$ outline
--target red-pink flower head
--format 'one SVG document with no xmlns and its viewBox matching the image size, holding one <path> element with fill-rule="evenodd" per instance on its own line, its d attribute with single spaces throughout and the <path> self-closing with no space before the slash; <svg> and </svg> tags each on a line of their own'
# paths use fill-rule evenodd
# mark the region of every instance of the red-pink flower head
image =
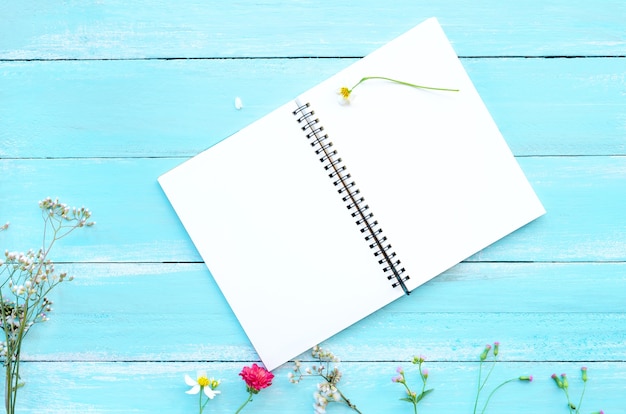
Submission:
<svg viewBox="0 0 626 414">
<path fill-rule="evenodd" d="M 247 387 L 248 391 L 256 394 L 262 389 L 269 387 L 272 383 L 274 376 L 273 374 L 263 367 L 258 366 L 256 363 L 249 367 L 245 366 L 239 374 L 245 382 Z"/>
</svg>

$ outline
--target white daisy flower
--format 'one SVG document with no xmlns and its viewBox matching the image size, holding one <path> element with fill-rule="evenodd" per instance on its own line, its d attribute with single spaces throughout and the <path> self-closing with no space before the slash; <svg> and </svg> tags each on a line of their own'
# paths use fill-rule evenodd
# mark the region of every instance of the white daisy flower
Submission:
<svg viewBox="0 0 626 414">
<path fill-rule="evenodd" d="M 216 395 L 221 393 L 221 391 L 215 391 L 214 387 L 215 388 L 219 385 L 219 381 L 212 378 L 208 379 L 206 371 L 197 371 L 197 380 L 192 379 L 189 375 L 185 374 L 185 383 L 192 388 L 185 393 L 190 394 L 198 394 L 202 390 L 209 399 L 213 399 Z"/>
</svg>

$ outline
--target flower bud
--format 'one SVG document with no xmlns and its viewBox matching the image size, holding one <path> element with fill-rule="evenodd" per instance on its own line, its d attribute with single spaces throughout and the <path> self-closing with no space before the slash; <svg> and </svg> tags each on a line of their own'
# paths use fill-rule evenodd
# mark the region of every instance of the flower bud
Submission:
<svg viewBox="0 0 626 414">
<path fill-rule="evenodd" d="M 483 351 L 480 356 L 480 360 L 483 361 L 486 359 L 488 354 L 491 349 L 491 345 L 487 344 L 489 345 L 486 345 L 484 350 Z"/>
<path fill-rule="evenodd" d="M 533 376 L 531 375 L 529 376 L 520 376 L 519 379 L 521 381 L 525 381 L 532 382 L 533 380 Z"/>
<path fill-rule="evenodd" d="M 581 369 L 582 377 L 583 382 L 586 382 L 588 380 L 587 371 L 587 367 L 583 366 Z"/>
<path fill-rule="evenodd" d="M 412 362 L 414 364 L 420 364 L 424 362 L 425 360 L 424 356 L 420 355 L 421 356 L 414 356 Z"/>
<path fill-rule="evenodd" d="M 500 343 L 499 342 L 495 342 L 494 345 L 494 356 L 497 356 L 499 352 L 499 347 Z"/>
<path fill-rule="evenodd" d="M 558 377 L 555 373 L 553 374 L 552 374 L 551 378 L 555 381 L 556 385 L 560 388 L 564 388 L 563 383 Z"/>
<path fill-rule="evenodd" d="M 399 375 L 392 378 L 392 382 L 397 383 L 404 383 L 405 381 L 403 376 L 401 375 Z"/>
</svg>

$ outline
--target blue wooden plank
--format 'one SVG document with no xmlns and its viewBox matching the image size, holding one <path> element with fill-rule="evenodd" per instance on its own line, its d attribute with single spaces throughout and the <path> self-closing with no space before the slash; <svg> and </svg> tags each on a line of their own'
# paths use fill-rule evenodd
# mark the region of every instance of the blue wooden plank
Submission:
<svg viewBox="0 0 626 414">
<path fill-rule="evenodd" d="M 350 2 L 314 1 L 283 2 L 278 0 L 260 2 L 252 1 L 217 3 L 189 0 L 174 3 L 165 1 L 142 1 L 126 2 L 118 0 L 105 2 L 28 2 L 4 1 L 0 6 L 3 23 L 0 27 L 0 59 L 101 59 L 172 57 L 309 56 L 362 56 L 429 17 L 438 17 L 460 55 L 626 55 L 626 36 L 623 27 L 626 9 L 622 0 L 603 0 L 595 3 L 565 0 L 513 2 L 491 0 L 471 3 L 448 0 L 435 2 L 406 0 L 393 2 L 361 1 L 357 6 Z"/>
<path fill-rule="evenodd" d="M 67 364 L 44 362 L 24 364 L 24 377 L 26 384 L 18 404 L 20 413 L 46 412 L 51 414 L 88 413 L 188 413 L 197 411 L 197 398 L 184 393 L 188 388 L 183 381 L 184 374 L 195 375 L 196 369 L 204 369 L 222 381 L 219 387 L 222 393 L 209 403 L 206 410 L 211 413 L 233 413 L 247 397 L 244 384 L 237 375 L 246 363 L 207 363 L 200 361 L 187 363 L 81 363 Z M 550 376 L 554 373 L 567 373 L 570 379 L 572 397 L 577 402 L 581 387 L 579 378 L 580 363 L 499 363 L 486 387 L 487 392 L 504 380 L 527 374 L 533 374 L 533 383 L 511 383 L 496 393 L 487 412 L 518 414 L 532 412 L 567 413 L 563 392 L 555 386 Z M 365 414 L 386 412 L 412 413 L 412 405 L 399 400 L 403 397 L 403 387 L 389 380 L 396 375 L 397 363 L 363 362 L 359 363 L 340 363 L 343 376 L 339 387 Z M 425 366 L 430 370 L 428 384 L 435 390 L 419 404 L 419 412 L 428 413 L 455 414 L 473 411 L 478 368 L 476 363 L 447 363 L 427 361 Z M 313 394 L 316 390 L 316 378 L 309 378 L 299 384 L 290 384 L 287 377 L 290 367 L 276 370 L 272 386 L 260 392 L 243 412 L 258 413 L 312 413 Z M 581 409 L 586 413 L 601 409 L 608 413 L 624 413 L 624 400 L 622 391 L 626 386 L 625 363 L 588 363 L 589 381 Z M 408 380 L 417 385 L 413 367 L 407 362 L 404 366 Z M 329 406 L 328 412 L 346 413 L 353 412 L 338 406 Z"/>
<path fill-rule="evenodd" d="M 119 157 L 192 156 L 250 123 L 354 61 L 350 59 L 279 59 L 273 60 L 142 61 L 90 62 L 0 62 L 0 143 L 0 157 Z M 623 98 L 626 59 L 462 59 L 463 63 L 515 154 L 520 156 L 539 155 L 613 155 L 626 153 L 626 103 Z M 244 108 L 238 112 L 234 106 L 234 98 L 242 97 Z"/>
<path fill-rule="evenodd" d="M 371 359 L 393 361 L 411 358 L 416 344 L 433 359 L 441 361 L 474 361 L 476 349 L 486 340 L 498 340 L 507 344 L 503 359 L 513 361 L 572 360 L 620 361 L 626 357 L 622 339 L 626 333 L 626 307 L 621 294 L 625 289 L 624 264 L 556 264 L 464 263 L 439 276 L 417 290 L 327 341 L 346 360 L 362 361 Z M 58 265 L 77 279 L 63 286 L 50 296 L 56 305 L 49 322 L 35 327 L 29 334 L 24 353 L 25 360 L 86 361 L 187 361 L 201 360 L 224 361 L 254 361 L 258 358 L 204 264 L 91 263 Z M 298 307 L 295 300 L 285 308 Z M 561 343 L 571 343 L 572 347 L 563 347 Z"/>
<path fill-rule="evenodd" d="M 155 178 L 182 162 L 179 158 L 156 158 L 152 159 L 57 159 L 50 160 L 0 159 L 0 187 L 9 189 L 19 185 L 20 191 L 4 191 L 4 201 L 0 215 L 13 223 L 13 229 L 2 234 L 0 248 L 25 249 L 38 246 L 41 230 L 37 201 L 47 196 L 58 197 L 69 205 L 80 204 L 92 209 L 97 225 L 60 242 L 66 248 L 55 255 L 59 261 L 120 261 L 157 262 L 201 261 L 197 253 L 157 183 Z M 622 213 L 626 195 L 626 157 L 532 157 L 519 159 L 521 166 L 547 209 L 547 214 L 470 258 L 475 261 L 626 261 L 626 216 Z"/>
</svg>

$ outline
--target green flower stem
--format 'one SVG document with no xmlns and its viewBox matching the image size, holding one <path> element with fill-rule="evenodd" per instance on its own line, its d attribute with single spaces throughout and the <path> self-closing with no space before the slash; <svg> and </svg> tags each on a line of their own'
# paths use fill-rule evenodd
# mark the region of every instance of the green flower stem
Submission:
<svg viewBox="0 0 626 414">
<path fill-rule="evenodd" d="M 572 407 L 572 405 L 568 391 L 566 388 L 563 388 L 564 392 L 566 396 L 568 405 L 568 409 L 570 413 L 571 414 L 573 414 Z M 578 410 L 576 410 L 576 413 L 578 413 Z"/>
<path fill-rule="evenodd" d="M 352 404 L 349 399 L 347 399 L 343 393 L 338 389 L 337 390 L 337 391 L 340 395 L 342 399 L 348 407 L 349 407 L 355 411 L 360 414 L 362 414 L 362 412 L 355 406 L 357 405 Z"/>
<path fill-rule="evenodd" d="M 576 409 L 576 413 L 578 413 L 580 412 L 580 408 L 582 404 L 582 403 L 586 388 L 586 381 L 583 382 L 583 387 L 579 401 L 579 402 Z"/>
<path fill-rule="evenodd" d="M 209 400 L 208 396 L 206 400 L 203 404 L 202 402 L 204 387 L 201 387 L 199 394 L 199 413 L 202 414 L 205 408 L 209 401 Z"/>
<path fill-rule="evenodd" d="M 414 414 L 417 414 L 417 405 L 416 398 L 414 398 L 412 392 L 406 383 L 407 382 L 402 382 L 402 383 L 406 389 L 407 393 L 410 397 L 409 397 L 412 404 L 413 404 L 414 410 Z"/>
<path fill-rule="evenodd" d="M 494 358 L 493 362 L 490 369 L 485 378 L 481 383 L 483 365 L 483 361 L 481 359 L 479 367 L 478 386 L 473 413 L 474 414 L 476 414 L 477 410 L 479 396 L 482 390 L 486 384 L 498 361 Z"/>
<path fill-rule="evenodd" d="M 359 85 L 364 82 L 368 80 L 378 79 L 379 80 L 384 80 L 415 88 L 422 89 L 442 91 L 458 92 L 460 90 L 456 89 L 442 88 L 419 85 L 414 84 L 394 79 L 386 77 L 378 76 L 370 76 L 368 77 L 364 77 L 351 88 L 350 91 L 351 92 Z"/>
<path fill-rule="evenodd" d="M 199 393 L 198 392 L 199 398 L 199 413 L 202 414 L 203 412 L 203 407 L 204 409 L 202 402 L 202 386 Z"/>
<path fill-rule="evenodd" d="M 240 412 L 250 401 L 252 401 L 253 396 L 253 392 L 251 391 L 249 391 L 249 394 L 247 399 L 237 410 L 235 414 L 241 413 Z"/>
<path fill-rule="evenodd" d="M 485 413 L 488 404 L 493 395 L 501 388 L 505 385 L 509 383 L 520 379 L 518 378 L 512 378 L 502 383 L 492 390 L 492 391 L 489 395 L 485 403 L 481 412 L 481 414 Z"/>
</svg>

